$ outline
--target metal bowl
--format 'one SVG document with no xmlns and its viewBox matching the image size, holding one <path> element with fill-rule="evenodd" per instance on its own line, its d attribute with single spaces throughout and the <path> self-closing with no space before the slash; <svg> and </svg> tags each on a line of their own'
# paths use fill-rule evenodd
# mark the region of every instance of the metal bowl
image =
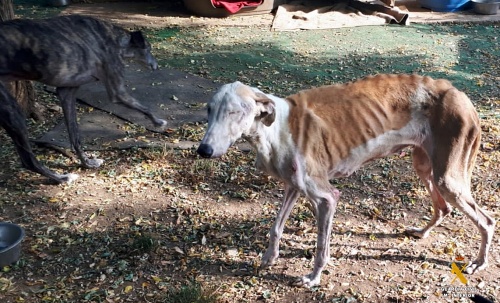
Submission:
<svg viewBox="0 0 500 303">
<path fill-rule="evenodd" d="M 500 1 L 498 0 L 472 0 L 474 7 L 474 12 L 478 13 L 479 14 L 489 15 L 493 15 L 497 14 L 500 3 Z"/>
<path fill-rule="evenodd" d="M 59 7 L 66 6 L 70 4 L 70 0 L 47 0 L 47 4 L 48 6 Z"/>
<path fill-rule="evenodd" d="M 25 233 L 23 228 L 15 224 L 4 222 L 0 222 L 0 266 L 6 266 L 11 264 L 15 262 L 19 259 L 21 250 L 21 242 L 25 235 Z"/>
</svg>

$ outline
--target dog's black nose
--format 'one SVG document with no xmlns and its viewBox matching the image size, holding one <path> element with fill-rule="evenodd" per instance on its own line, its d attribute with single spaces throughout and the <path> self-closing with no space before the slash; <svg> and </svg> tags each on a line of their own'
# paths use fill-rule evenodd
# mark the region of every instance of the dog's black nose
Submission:
<svg viewBox="0 0 500 303">
<path fill-rule="evenodd" d="M 206 144 L 200 144 L 200 145 L 197 150 L 197 153 L 201 156 L 205 158 L 209 158 L 211 157 L 213 153 L 213 149 L 210 145 Z"/>
</svg>

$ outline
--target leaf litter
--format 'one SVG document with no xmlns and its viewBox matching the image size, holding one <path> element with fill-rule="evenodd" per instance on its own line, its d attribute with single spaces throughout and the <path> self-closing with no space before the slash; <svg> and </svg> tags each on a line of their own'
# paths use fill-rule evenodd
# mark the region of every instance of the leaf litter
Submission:
<svg viewBox="0 0 500 303">
<path fill-rule="evenodd" d="M 411 150 L 369 164 L 348 178 L 331 181 L 343 192 L 332 229 L 331 251 L 332 257 L 324 273 L 321 286 L 308 290 L 290 286 L 293 279 L 311 270 L 315 252 L 315 222 L 305 200 L 301 199 L 288 220 L 281 246 L 281 258 L 271 269 L 259 270 L 260 259 L 267 245 L 268 234 L 283 195 L 282 183 L 254 170 L 254 152 L 234 147 L 220 160 L 199 159 L 194 149 L 178 150 L 163 147 L 102 151 L 97 155 L 106 160 L 103 167 L 96 171 L 80 169 L 76 160 L 49 150 L 37 150 L 40 160 L 59 171 L 68 169 L 82 175 L 76 183 L 56 186 L 45 185 L 43 178 L 21 169 L 11 144 L 2 144 L 0 155 L 4 167 L 1 172 L 0 220 L 18 222 L 27 232 L 20 261 L 0 270 L 0 297 L 6 302 L 167 302 L 205 290 L 213 302 L 467 302 L 466 298 L 446 297 L 442 290 L 451 286 L 459 287 L 449 269 L 451 262 L 466 262 L 476 255 L 480 238 L 473 225 L 457 210 L 428 239 L 418 240 L 404 236 L 401 232 L 410 225 L 424 225 L 431 217 L 431 206 L 425 190 L 411 170 Z M 240 80 L 281 96 L 306 87 L 350 80 L 369 73 L 384 72 L 416 72 L 450 78 L 469 94 L 477 106 L 482 121 L 483 141 L 472 180 L 473 190 L 482 207 L 499 219 L 500 98 L 496 60 L 500 51 L 497 25 L 421 25 L 405 28 L 390 27 L 313 32 L 271 33 L 264 27 L 229 28 L 225 27 L 147 29 L 161 64 L 222 82 Z M 498 240 L 495 236 L 488 269 L 468 278 L 470 288 L 492 297 L 500 297 Z M 206 124 L 190 123 L 167 133 L 165 140 L 200 141 Z M 34 134 L 45 131 L 55 120 L 42 125 L 31 121 L 30 130 Z M 43 103 L 53 105 L 55 101 L 47 96 Z M 1 131 L 2 140 L 9 143 L 9 138 Z"/>
</svg>

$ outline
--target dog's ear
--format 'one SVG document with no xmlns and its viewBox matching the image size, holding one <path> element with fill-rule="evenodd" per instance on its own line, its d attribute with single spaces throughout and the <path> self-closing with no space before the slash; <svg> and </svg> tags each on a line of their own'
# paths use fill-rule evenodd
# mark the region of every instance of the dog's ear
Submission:
<svg viewBox="0 0 500 303">
<path fill-rule="evenodd" d="M 130 42 L 131 46 L 136 47 L 141 49 L 145 49 L 146 47 L 146 41 L 141 31 L 135 31 L 130 33 Z"/>
<path fill-rule="evenodd" d="M 260 112 L 257 116 L 257 119 L 261 120 L 264 125 L 269 126 L 275 121 L 276 114 L 275 113 L 275 105 L 274 101 L 269 98 L 265 95 L 261 93 L 256 93 L 257 98 L 255 99 L 257 107 Z"/>
</svg>

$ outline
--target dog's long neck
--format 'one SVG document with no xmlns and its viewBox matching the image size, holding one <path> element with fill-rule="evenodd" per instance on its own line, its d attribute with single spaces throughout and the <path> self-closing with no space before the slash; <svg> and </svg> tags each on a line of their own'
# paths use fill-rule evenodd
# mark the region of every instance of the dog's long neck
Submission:
<svg viewBox="0 0 500 303">
<path fill-rule="evenodd" d="M 261 121 L 256 120 L 250 132 L 245 135 L 245 139 L 257 150 L 256 167 L 272 175 L 281 179 L 288 174 L 291 167 L 290 165 L 283 165 L 282 163 L 290 161 L 294 156 L 295 149 L 292 137 L 288 127 L 289 105 L 284 99 L 271 95 L 266 95 L 274 101 L 275 105 L 275 121 L 269 126 L 264 125 Z"/>
</svg>

